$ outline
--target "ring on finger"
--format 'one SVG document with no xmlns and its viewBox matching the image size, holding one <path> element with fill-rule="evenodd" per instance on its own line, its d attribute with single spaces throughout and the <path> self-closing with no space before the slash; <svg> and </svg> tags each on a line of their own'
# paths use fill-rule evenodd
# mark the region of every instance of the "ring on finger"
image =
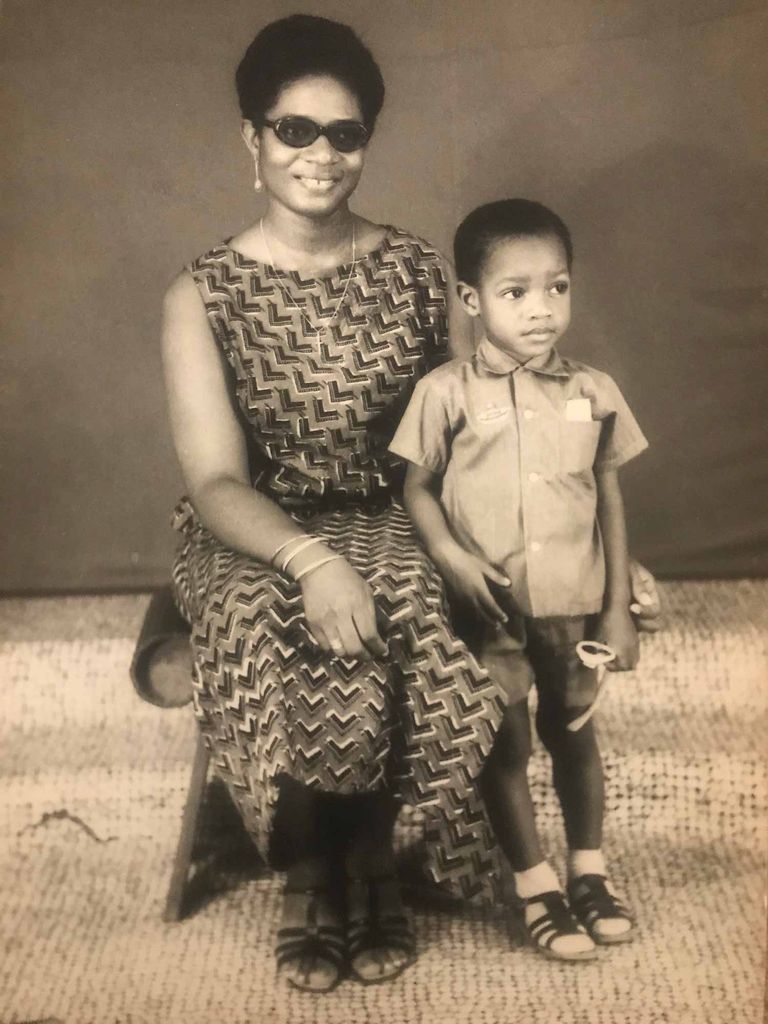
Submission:
<svg viewBox="0 0 768 1024">
<path fill-rule="evenodd" d="M 340 654 L 343 650 L 343 644 L 341 640 L 336 638 L 330 640 L 330 646 L 335 654 Z"/>
</svg>

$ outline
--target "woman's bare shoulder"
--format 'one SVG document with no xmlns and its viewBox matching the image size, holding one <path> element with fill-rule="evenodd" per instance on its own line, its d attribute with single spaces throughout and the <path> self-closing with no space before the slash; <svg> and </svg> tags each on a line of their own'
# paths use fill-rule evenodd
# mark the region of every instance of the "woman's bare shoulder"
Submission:
<svg viewBox="0 0 768 1024">
<path fill-rule="evenodd" d="M 165 315 L 197 309 L 201 303 L 197 287 L 192 276 L 187 268 L 183 268 L 172 278 L 164 294 L 163 307 Z"/>
<path fill-rule="evenodd" d="M 354 220 L 357 247 L 359 252 L 368 252 L 373 250 L 379 246 L 390 230 L 389 226 L 376 223 L 369 220 L 359 215 L 355 215 Z"/>
</svg>

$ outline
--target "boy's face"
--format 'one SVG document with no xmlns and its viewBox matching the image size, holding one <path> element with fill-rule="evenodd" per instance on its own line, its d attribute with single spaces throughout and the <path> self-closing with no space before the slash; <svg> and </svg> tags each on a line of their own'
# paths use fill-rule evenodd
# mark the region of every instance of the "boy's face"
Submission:
<svg viewBox="0 0 768 1024">
<path fill-rule="evenodd" d="M 459 282 L 458 293 L 464 307 L 469 314 L 480 318 L 489 341 L 522 363 L 550 351 L 565 332 L 570 322 L 570 279 L 565 251 L 561 242 L 556 237 L 511 237 L 497 242 L 487 258 L 476 287 Z"/>
</svg>

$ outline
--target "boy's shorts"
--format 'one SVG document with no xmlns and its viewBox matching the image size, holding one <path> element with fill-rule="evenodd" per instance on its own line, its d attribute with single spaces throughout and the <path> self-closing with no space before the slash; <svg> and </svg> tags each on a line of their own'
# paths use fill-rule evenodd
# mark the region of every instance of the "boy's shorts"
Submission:
<svg viewBox="0 0 768 1024">
<path fill-rule="evenodd" d="M 577 642 L 592 638 L 595 616 L 537 618 L 524 617 L 518 613 L 508 612 L 508 621 L 497 629 L 490 625 L 483 625 L 478 638 L 477 656 L 489 673 L 504 689 L 510 705 L 525 700 L 534 682 L 539 693 L 565 709 L 574 710 L 584 708 L 594 701 L 597 691 L 597 673 L 583 665 L 576 652 Z"/>
</svg>

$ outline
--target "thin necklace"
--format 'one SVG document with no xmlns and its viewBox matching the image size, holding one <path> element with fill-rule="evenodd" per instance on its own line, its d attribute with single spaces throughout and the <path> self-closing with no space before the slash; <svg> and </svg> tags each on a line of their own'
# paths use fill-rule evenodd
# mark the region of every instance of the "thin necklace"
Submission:
<svg viewBox="0 0 768 1024">
<path fill-rule="evenodd" d="M 305 322 L 309 330 L 318 336 L 322 335 L 326 328 L 327 324 L 316 325 L 311 321 L 302 307 L 296 302 L 288 289 L 284 284 L 274 260 L 263 225 L 263 217 L 259 222 L 261 237 L 270 263 L 276 275 L 275 279 L 287 302 L 297 310 Z M 330 323 L 335 319 L 345 299 L 351 280 L 354 275 L 356 267 L 356 236 L 354 220 L 352 224 L 351 248 L 352 255 L 351 266 L 341 297 L 330 315 L 322 318 Z"/>
</svg>

